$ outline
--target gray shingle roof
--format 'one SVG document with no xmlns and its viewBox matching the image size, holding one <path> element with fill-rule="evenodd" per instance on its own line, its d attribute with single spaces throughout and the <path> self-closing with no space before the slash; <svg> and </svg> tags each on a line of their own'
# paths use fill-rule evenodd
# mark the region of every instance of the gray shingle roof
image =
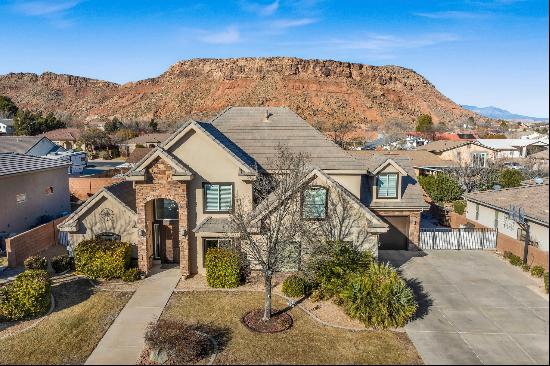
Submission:
<svg viewBox="0 0 550 366">
<path fill-rule="evenodd" d="M 313 165 L 325 170 L 359 170 L 364 169 L 364 165 L 355 159 L 288 108 L 282 107 L 229 107 L 211 121 L 212 125 L 258 163 L 263 168 L 269 170 L 272 166 L 273 159 L 277 156 L 279 145 L 286 146 L 295 153 L 305 153 L 309 155 Z M 271 115 L 265 121 L 266 111 Z"/>
<path fill-rule="evenodd" d="M 44 137 L 37 136 L 0 136 L 0 153 L 12 152 L 16 153 L 25 154 Z"/>
<path fill-rule="evenodd" d="M 4 125 L 13 127 L 14 123 L 14 120 L 12 119 L 0 118 L 0 123 L 4 124 Z"/>
<path fill-rule="evenodd" d="M 59 160 L 14 153 L 0 153 L 0 176 L 7 176 L 9 175 L 25 173 L 42 170 L 63 167 L 68 167 L 71 163 Z"/>
<path fill-rule="evenodd" d="M 437 140 L 439 141 L 434 141 L 422 146 L 418 147 L 417 150 L 424 150 L 436 153 L 438 153 L 449 150 L 466 145 L 475 143 L 471 141 L 466 141 L 444 140 Z"/>
<path fill-rule="evenodd" d="M 164 142 L 167 138 L 171 136 L 171 134 L 169 133 L 151 133 L 147 134 L 141 135 L 131 139 L 125 141 L 121 144 L 137 144 L 156 143 L 160 143 Z"/>
<path fill-rule="evenodd" d="M 231 220 L 228 218 L 215 218 L 211 216 L 208 216 L 197 225 L 193 230 L 193 232 L 198 233 L 224 233 L 231 232 Z"/>
<path fill-rule="evenodd" d="M 497 208 L 501 211 L 507 212 L 510 205 L 514 205 L 525 210 L 526 217 L 546 224 L 547 226 L 549 222 L 549 209 L 548 205 L 549 199 L 549 187 L 547 179 L 545 183 L 537 185 L 529 185 L 498 190 L 473 192 L 465 195 L 465 200 L 476 202 L 486 206 Z"/>
<path fill-rule="evenodd" d="M 125 205 L 133 211 L 137 213 L 136 206 L 136 195 L 135 190 L 131 181 L 122 181 L 122 182 L 114 184 L 105 188 L 108 192 L 112 194 L 117 198 Z"/>
</svg>

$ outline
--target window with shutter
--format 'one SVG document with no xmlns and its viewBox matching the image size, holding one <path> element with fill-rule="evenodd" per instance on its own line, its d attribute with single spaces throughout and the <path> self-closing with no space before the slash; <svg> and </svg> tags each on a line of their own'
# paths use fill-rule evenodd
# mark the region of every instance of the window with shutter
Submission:
<svg viewBox="0 0 550 366">
<path fill-rule="evenodd" d="M 398 173 L 389 173 L 387 174 L 382 174 L 378 175 L 377 180 L 377 198 L 398 198 Z"/>
<path fill-rule="evenodd" d="M 204 212 L 229 212 L 232 210 L 233 198 L 233 185 L 230 183 L 224 183 L 216 184 L 206 183 L 203 185 L 204 197 Z"/>
</svg>

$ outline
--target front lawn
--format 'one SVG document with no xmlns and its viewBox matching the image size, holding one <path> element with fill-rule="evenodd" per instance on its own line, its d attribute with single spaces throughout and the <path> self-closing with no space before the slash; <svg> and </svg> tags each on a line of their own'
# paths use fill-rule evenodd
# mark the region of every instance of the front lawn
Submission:
<svg viewBox="0 0 550 366">
<path fill-rule="evenodd" d="M 164 319 L 177 320 L 191 324 L 205 324 L 226 330 L 227 341 L 222 343 L 220 352 L 215 361 L 219 364 L 397 364 L 421 364 L 421 359 L 405 333 L 386 331 L 374 331 L 352 332 L 324 326 L 314 321 L 298 307 L 290 311 L 295 323 L 290 330 L 281 333 L 271 334 L 253 333 L 240 323 L 240 318 L 246 311 L 263 306 L 263 292 L 232 292 L 206 291 L 204 292 L 186 292 L 174 293 L 162 315 Z M 274 297 L 274 305 L 283 309 L 286 304 L 282 299 Z"/>
<path fill-rule="evenodd" d="M 8 264 L 7 257 L 3 256 L 0 256 L 0 267 L 7 266 Z"/>
<path fill-rule="evenodd" d="M 56 303 L 54 312 L 32 329 L 14 335 L 0 341 L 0 364 L 83 364 L 103 335 L 131 296 L 131 293 L 101 291 L 95 292 L 87 279 L 75 279 L 71 281 L 53 286 L 52 290 Z"/>
</svg>

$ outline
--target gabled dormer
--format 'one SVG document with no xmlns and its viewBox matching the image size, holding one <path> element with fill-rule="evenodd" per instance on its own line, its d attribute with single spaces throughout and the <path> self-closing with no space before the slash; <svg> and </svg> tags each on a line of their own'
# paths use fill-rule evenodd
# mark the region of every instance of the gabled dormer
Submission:
<svg viewBox="0 0 550 366">
<path fill-rule="evenodd" d="M 401 200 L 403 192 L 403 183 L 408 174 L 401 166 L 391 159 L 387 159 L 374 170 L 371 172 L 370 193 L 373 201 Z"/>
</svg>

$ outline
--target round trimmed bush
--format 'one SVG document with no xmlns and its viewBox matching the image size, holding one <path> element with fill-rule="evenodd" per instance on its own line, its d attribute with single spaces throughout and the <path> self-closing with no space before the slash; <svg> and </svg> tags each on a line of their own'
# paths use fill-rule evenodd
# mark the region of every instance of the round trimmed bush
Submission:
<svg viewBox="0 0 550 366">
<path fill-rule="evenodd" d="M 309 283 L 305 277 L 296 274 L 292 274 L 286 278 L 283 282 L 282 287 L 282 291 L 284 295 L 290 297 L 299 298 L 304 296 L 308 294 L 309 290 Z"/>
<path fill-rule="evenodd" d="M 83 241 L 78 244 L 74 251 L 75 267 L 77 271 L 92 279 L 102 278 L 104 279 L 123 278 L 127 270 L 130 266 L 131 258 L 131 247 L 129 243 L 114 241 L 93 239 Z"/>
<path fill-rule="evenodd" d="M 515 266 L 522 266 L 523 262 L 521 258 L 519 256 L 512 254 L 511 253 L 508 259 L 511 264 Z"/>
<path fill-rule="evenodd" d="M 544 276 L 544 283 L 545 289 L 548 294 L 549 290 L 549 272 L 545 272 L 543 276 Z"/>
<path fill-rule="evenodd" d="M 205 259 L 206 275 L 207 282 L 210 287 L 217 288 L 233 288 L 238 287 L 240 283 L 241 273 L 240 257 L 238 252 L 234 250 L 219 248 L 210 248 L 206 253 Z"/>
<path fill-rule="evenodd" d="M 351 317 L 362 321 L 365 325 L 379 328 L 396 327 L 403 327 L 415 313 L 417 309 L 417 304 L 413 292 L 399 276 L 396 270 L 386 264 L 373 263 L 364 273 L 358 274 L 352 278 L 340 295 L 343 300 L 346 313 Z"/>
<path fill-rule="evenodd" d="M 0 289 L 0 321 L 10 321 L 22 319 L 43 314 L 47 312 L 51 304 L 51 282 L 47 272 L 43 270 L 27 270 L 16 277 L 14 281 L 5 286 Z"/>
<path fill-rule="evenodd" d="M 26 270 L 42 270 L 46 271 L 48 266 L 47 267 L 48 263 L 45 257 L 35 256 L 30 256 L 24 260 L 24 266 Z"/>
<path fill-rule="evenodd" d="M 65 255 L 61 255 L 54 257 L 51 259 L 51 263 L 52 267 L 56 273 L 61 273 L 66 271 L 72 268 L 72 260 L 69 256 Z"/>
</svg>

